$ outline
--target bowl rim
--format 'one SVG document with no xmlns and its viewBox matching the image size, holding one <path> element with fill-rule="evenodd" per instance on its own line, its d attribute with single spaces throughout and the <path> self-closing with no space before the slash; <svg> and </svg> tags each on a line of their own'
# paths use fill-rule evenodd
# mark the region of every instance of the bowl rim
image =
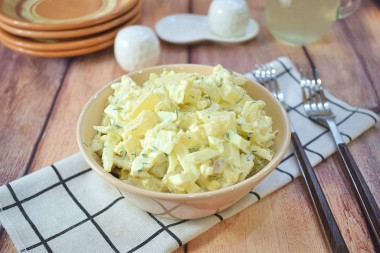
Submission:
<svg viewBox="0 0 380 253">
<path fill-rule="evenodd" d="M 215 197 L 226 194 L 233 191 L 238 188 L 243 188 L 248 185 L 253 181 L 259 180 L 260 181 L 272 172 L 282 160 L 289 148 L 291 132 L 290 123 L 287 112 L 278 100 L 274 98 L 268 90 L 255 81 L 252 80 L 237 72 L 232 72 L 235 74 L 243 77 L 248 81 L 256 85 L 266 93 L 272 97 L 280 110 L 285 122 L 285 127 L 284 129 L 285 135 L 283 147 L 266 166 L 254 175 L 236 184 L 223 188 L 217 190 L 197 193 L 176 193 L 158 192 L 149 190 L 132 185 L 122 181 L 104 170 L 86 151 L 85 145 L 81 139 L 81 128 L 84 116 L 91 104 L 96 100 L 99 95 L 110 87 L 114 83 L 122 79 L 120 77 L 108 83 L 94 94 L 85 105 L 82 110 L 77 121 L 76 134 L 78 146 L 83 157 L 89 166 L 104 179 L 116 187 L 129 193 L 146 197 L 164 200 L 197 200 Z M 128 73 L 127 76 L 158 69 L 187 67 L 186 66 L 214 68 L 215 66 L 199 64 L 184 63 L 186 64 L 171 64 L 159 65 Z"/>
</svg>

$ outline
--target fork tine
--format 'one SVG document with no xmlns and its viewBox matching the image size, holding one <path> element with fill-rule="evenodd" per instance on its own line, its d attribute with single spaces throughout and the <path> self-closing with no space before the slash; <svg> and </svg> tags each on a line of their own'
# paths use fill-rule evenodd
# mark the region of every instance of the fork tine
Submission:
<svg viewBox="0 0 380 253">
<path fill-rule="evenodd" d="M 276 96 L 277 98 L 276 93 L 275 89 L 273 85 L 273 81 L 271 72 L 271 68 L 267 66 L 265 68 L 265 72 L 267 84 L 268 87 L 267 87 L 275 98 Z"/>
<path fill-rule="evenodd" d="M 317 97 L 317 92 L 315 88 L 316 86 L 316 82 L 314 78 L 313 71 L 314 70 L 310 70 L 308 71 L 307 72 L 307 85 L 309 93 L 309 98 L 311 110 L 316 111 L 318 111 L 318 109 L 317 102 L 318 104 Z"/>
<path fill-rule="evenodd" d="M 301 79 L 300 85 L 301 84 L 302 95 L 305 111 L 307 112 L 311 110 L 310 103 L 310 95 L 306 76 L 307 74 L 305 69 L 300 69 Z"/>
<path fill-rule="evenodd" d="M 316 106 L 316 109 L 320 111 L 321 112 L 325 110 L 323 96 L 324 98 L 324 96 L 321 84 L 321 80 L 319 77 L 317 69 L 315 69 L 314 68 L 313 73 L 314 78 L 312 82 L 313 84 L 314 97 Z"/>
<path fill-rule="evenodd" d="M 259 83 L 262 83 L 262 81 L 260 76 L 261 66 L 260 66 L 257 64 L 255 64 L 255 67 L 253 73 L 254 76 Z"/>
<path fill-rule="evenodd" d="M 325 96 L 323 89 L 322 82 L 316 69 L 312 70 L 308 70 L 302 69 L 304 70 L 300 70 L 301 76 L 301 80 L 300 82 L 303 96 L 304 108 L 306 114 L 310 117 L 317 118 L 322 116 L 331 115 L 331 112 L 329 104 Z"/>
<path fill-rule="evenodd" d="M 257 81 L 261 84 L 266 88 L 267 88 L 266 80 L 266 76 L 265 67 L 264 65 L 260 65 L 256 64 L 255 66 L 254 75 Z"/>
<path fill-rule="evenodd" d="M 324 109 L 326 110 L 330 110 L 330 107 L 328 102 L 325 96 L 324 91 L 322 84 L 322 82 L 320 78 L 319 77 L 318 71 L 317 70 L 315 71 L 316 75 L 316 81 L 318 90 L 321 98 L 321 102 Z"/>
<path fill-rule="evenodd" d="M 323 111 L 325 110 L 323 101 L 321 93 L 320 87 L 316 86 L 314 86 L 315 98 L 316 107 L 318 111 Z"/>
<path fill-rule="evenodd" d="M 278 89 L 276 89 L 275 84 L 276 84 L 275 75 L 276 74 L 273 74 L 274 69 L 273 66 L 266 66 L 266 74 L 267 86 L 268 90 L 272 93 L 272 95 L 278 99 Z"/>
<path fill-rule="evenodd" d="M 276 79 L 276 71 L 272 64 L 269 68 L 270 74 L 270 78 L 272 85 L 273 90 L 272 93 L 281 103 L 285 101 L 284 100 L 283 94 L 280 89 L 278 83 Z"/>
<path fill-rule="evenodd" d="M 263 81 L 264 86 L 271 92 L 272 92 L 271 86 L 269 82 L 269 79 L 267 73 L 267 67 L 263 65 L 261 67 L 261 77 Z"/>
<path fill-rule="evenodd" d="M 258 82 L 262 84 L 267 90 L 271 92 L 272 95 L 282 103 L 284 103 L 283 95 L 276 80 L 276 73 L 275 68 L 271 65 L 257 65 L 256 63 L 255 67 L 255 71 L 254 69 L 253 74 Z"/>
</svg>

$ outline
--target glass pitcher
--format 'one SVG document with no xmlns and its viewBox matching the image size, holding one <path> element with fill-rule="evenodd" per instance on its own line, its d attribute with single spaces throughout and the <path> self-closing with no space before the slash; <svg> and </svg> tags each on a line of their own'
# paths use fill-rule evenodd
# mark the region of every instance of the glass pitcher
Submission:
<svg viewBox="0 0 380 253">
<path fill-rule="evenodd" d="M 265 14 L 267 25 L 269 29 L 275 38 L 282 42 L 295 45 L 305 45 L 318 40 L 328 31 L 334 21 L 340 19 L 344 18 L 352 14 L 359 6 L 360 0 L 266 0 L 265 9 Z"/>
</svg>

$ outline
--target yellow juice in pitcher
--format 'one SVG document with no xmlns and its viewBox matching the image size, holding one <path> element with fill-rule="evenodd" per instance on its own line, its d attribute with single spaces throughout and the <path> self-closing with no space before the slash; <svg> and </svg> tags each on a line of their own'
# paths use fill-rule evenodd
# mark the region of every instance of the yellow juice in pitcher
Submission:
<svg viewBox="0 0 380 253">
<path fill-rule="evenodd" d="M 336 19 L 337 13 L 339 6 L 339 0 L 266 0 L 265 10 L 265 14 L 267 25 L 272 34 L 280 41 L 291 44 L 300 45 L 304 45 L 315 41 L 322 37 L 327 32 L 331 25 Z"/>
</svg>

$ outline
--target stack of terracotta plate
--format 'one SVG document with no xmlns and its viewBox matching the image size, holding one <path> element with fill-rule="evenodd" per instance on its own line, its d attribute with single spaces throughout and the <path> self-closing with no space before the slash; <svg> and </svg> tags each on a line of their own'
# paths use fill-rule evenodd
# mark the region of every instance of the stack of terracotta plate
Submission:
<svg viewBox="0 0 380 253">
<path fill-rule="evenodd" d="M 15 51 L 28 55 L 43 57 L 69 57 L 87 54 L 100 50 L 113 45 L 115 36 L 120 28 L 140 22 L 142 0 L 0 0 L 0 41 L 7 47 Z"/>
</svg>

